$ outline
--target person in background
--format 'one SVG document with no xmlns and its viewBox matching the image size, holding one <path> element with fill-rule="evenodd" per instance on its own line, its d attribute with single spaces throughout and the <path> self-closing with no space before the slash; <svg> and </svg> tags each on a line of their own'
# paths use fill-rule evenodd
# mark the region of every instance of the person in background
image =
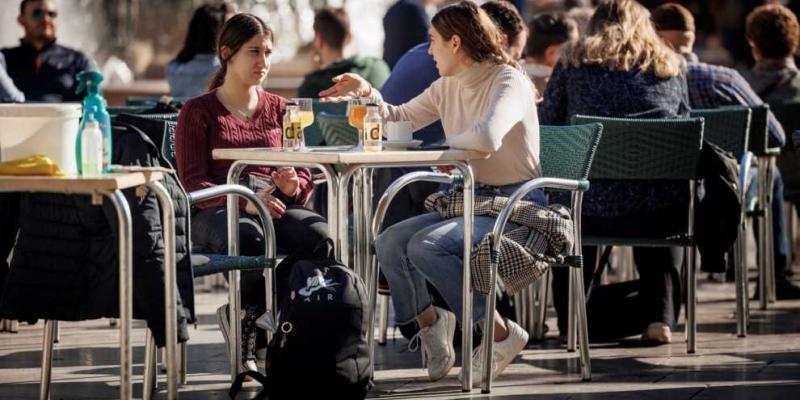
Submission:
<svg viewBox="0 0 800 400">
<path fill-rule="evenodd" d="M 25 101 L 25 96 L 15 85 L 12 79 L 8 75 L 6 71 L 5 59 L 0 52 L 0 103 L 21 103 Z"/>
<path fill-rule="evenodd" d="M 227 18 L 233 14 L 235 10 L 232 4 L 225 2 L 213 5 L 204 5 L 195 10 L 190 22 L 184 45 L 178 54 L 166 67 L 165 75 L 170 88 L 170 95 L 174 97 L 194 97 L 206 92 L 210 78 L 219 70 L 220 65 L 215 54 L 215 42 L 219 29 L 224 23 Z"/>
<path fill-rule="evenodd" d="M 411 48 L 428 40 L 428 31 L 430 27 L 430 18 L 426 8 L 438 6 L 444 0 L 399 0 L 387 10 L 383 20 L 384 35 L 383 58 L 392 70 L 398 60 Z"/>
<path fill-rule="evenodd" d="M 262 90 L 261 86 L 270 68 L 270 57 L 274 44 L 274 33 L 260 18 L 250 14 L 236 14 L 220 28 L 217 50 L 221 68 L 212 79 L 208 92 L 187 101 L 181 110 L 175 134 L 176 155 L 178 175 L 186 190 L 190 192 L 226 183 L 231 162 L 212 159 L 211 154 L 215 148 L 281 147 L 282 119 L 286 109 L 286 99 Z M 278 251 L 289 256 L 286 260 L 329 259 L 333 250 L 326 220 L 304 207 L 313 189 L 312 177 L 308 169 L 256 167 L 245 169 L 243 176 L 272 216 Z M 242 328 L 243 370 L 256 370 L 257 360 L 264 360 L 266 343 L 260 343 L 264 338 L 263 332 L 257 335 L 255 320 L 264 312 L 265 290 L 264 278 L 261 271 L 244 271 L 241 275 L 241 296 L 244 313 Z M 226 201 L 224 197 L 197 203 L 191 219 L 193 244 L 212 254 L 228 254 Z M 252 256 L 264 254 L 264 237 L 254 204 L 241 200 L 240 205 L 239 225 L 240 233 L 240 254 Z M 217 309 L 217 318 L 226 343 L 230 340 L 227 304 Z M 282 262 L 276 268 L 277 284 L 281 285 L 287 278 L 292 266 Z"/>
<path fill-rule="evenodd" d="M 590 22 L 586 36 L 567 49 L 555 68 L 545 91 L 539 114 L 542 125 L 568 125 L 575 114 L 622 118 L 666 118 L 688 116 L 689 108 L 684 71 L 685 61 L 659 38 L 650 20 L 650 13 L 634 0 L 602 0 Z M 594 291 L 588 305 L 589 333 L 593 338 L 616 339 L 640 333 L 643 342 L 658 344 L 670 343 L 672 330 L 676 329 L 682 301 L 680 271 L 683 259 L 682 247 L 654 248 L 634 247 L 634 260 L 641 279 L 629 283 L 631 296 L 614 296 L 619 302 L 599 304 Z M 688 186 L 669 182 L 651 182 L 635 183 L 611 180 L 593 180 L 590 190 L 585 193 L 582 210 L 582 233 L 607 236 L 666 235 L 682 230 L 689 196 Z M 567 270 L 554 270 L 553 292 L 560 333 L 565 334 L 567 327 Z M 583 251 L 585 280 L 589 283 L 594 269 L 596 249 L 586 246 Z M 550 201 L 569 205 L 568 197 L 553 195 Z"/>
<path fill-rule="evenodd" d="M 661 38 L 687 60 L 687 84 L 691 108 L 702 109 L 716 108 L 730 105 L 755 106 L 763 104 L 762 100 L 744 78 L 735 70 L 726 67 L 713 65 L 701 62 L 693 52 L 695 37 L 695 21 L 690 11 L 681 5 L 668 3 L 653 10 L 653 21 Z M 776 296 L 781 299 L 800 298 L 800 289 L 790 283 L 786 273 L 790 267 L 787 261 L 787 246 L 784 228 L 784 210 L 783 179 L 780 171 L 776 169 L 773 178 L 772 214 L 773 218 L 773 247 L 776 278 Z M 781 147 L 785 142 L 785 132 L 781 125 L 770 111 L 768 123 L 769 143 L 771 147 Z"/>
<path fill-rule="evenodd" d="M 521 60 L 525 49 L 526 42 L 528 38 L 528 29 L 523 19 L 518 11 L 512 3 L 507 0 L 490 0 L 480 6 L 492 20 L 499 29 L 501 34 L 501 43 L 504 49 L 511 58 L 515 60 Z"/>
<path fill-rule="evenodd" d="M 756 63 L 753 69 L 742 73 L 754 90 L 764 101 L 771 104 L 776 103 L 800 102 L 800 71 L 795 64 L 794 55 L 797 49 L 800 38 L 800 29 L 797 18 L 791 10 L 781 5 L 773 4 L 758 7 L 747 16 L 746 28 L 747 40 L 751 47 L 753 57 Z"/>
<path fill-rule="evenodd" d="M 553 69 L 561 57 L 563 47 L 572 43 L 578 38 L 578 31 L 577 24 L 570 18 L 563 14 L 545 13 L 537 16 L 531 20 L 529 26 L 530 36 L 527 43 L 524 67 L 528 75 L 534 83 L 540 96 L 543 94 Z"/>
<path fill-rule="evenodd" d="M 319 92 L 329 87 L 333 77 L 349 72 L 356 73 L 365 78 L 374 87 L 381 88 L 390 74 L 389 68 L 382 59 L 371 57 L 359 56 L 345 57 L 345 49 L 351 40 L 350 21 L 346 11 L 341 8 L 323 8 L 315 14 L 313 28 L 315 34 L 313 44 L 318 56 L 319 69 L 306 75 L 298 90 L 298 96 L 305 98 L 317 98 Z"/>
<path fill-rule="evenodd" d="M 379 92 L 356 74 L 345 74 L 334 79 L 335 85 L 319 95 L 329 101 L 341 101 L 355 97 L 367 97 L 380 106 L 380 112 L 386 121 L 409 120 L 415 130 L 441 119 L 449 145 L 454 148 L 490 153 L 492 157 L 472 163 L 479 194 L 508 196 L 524 182 L 539 176 L 539 130 L 532 84 L 502 48 L 497 27 L 483 10 L 470 1 L 462 1 L 439 10 L 432 20 L 430 52 L 442 77 L 421 94 L 405 104 L 395 106 L 385 102 Z M 444 219 L 436 212 L 414 217 L 386 228 L 375 240 L 376 257 L 389 283 L 397 321 L 401 324 L 416 321 L 421 328 L 418 334 L 428 361 L 428 377 L 434 381 L 444 378 L 455 363 L 453 336 L 457 320 L 462 316 L 461 280 L 462 274 L 463 218 Z M 492 376 L 498 376 L 527 344 L 528 334 L 514 322 L 500 317 L 499 313 L 485 315 L 485 297 L 475 292 L 473 308 L 474 322 L 494 323 L 495 328 Z M 475 216 L 474 239 L 476 244 L 493 226 L 495 219 L 489 216 Z M 433 305 L 427 286 L 428 281 L 438 290 L 454 313 Z M 473 386 L 481 380 L 483 347 L 478 346 L 473 359 Z M 545 203 L 543 191 L 533 191 L 528 200 Z"/>
<path fill-rule="evenodd" d="M 2 53 L 6 60 L 6 70 L 17 88 L 24 93 L 27 102 L 75 102 L 82 100 L 83 94 L 76 94 L 77 82 L 75 76 L 81 71 L 97 69 L 91 60 L 82 52 L 57 44 L 56 39 L 58 12 L 53 0 L 23 0 L 20 4 L 20 13 L 16 21 L 24 28 L 24 36 L 17 47 L 1 49 Z"/>
</svg>

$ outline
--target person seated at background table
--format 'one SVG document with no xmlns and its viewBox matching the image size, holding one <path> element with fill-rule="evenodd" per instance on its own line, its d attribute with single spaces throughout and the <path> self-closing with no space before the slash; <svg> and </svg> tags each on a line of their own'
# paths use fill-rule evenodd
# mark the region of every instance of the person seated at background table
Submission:
<svg viewBox="0 0 800 400">
<path fill-rule="evenodd" d="M 75 102 L 83 99 L 83 94 L 76 94 L 77 83 L 76 76 L 79 72 L 96 69 L 89 57 L 80 51 L 56 44 L 56 34 L 58 14 L 55 2 L 48 0 L 23 0 L 20 4 L 20 13 L 16 20 L 24 29 L 25 33 L 18 47 L 1 49 L 6 61 L 6 70 L 17 88 L 24 93 L 27 102 Z"/>
<path fill-rule="evenodd" d="M 747 39 L 756 63 L 752 69 L 743 73 L 744 77 L 763 100 L 771 104 L 794 102 L 800 102 L 800 72 L 795 63 L 794 56 L 800 40 L 800 26 L 794 13 L 787 7 L 777 4 L 759 6 L 747 16 L 746 25 Z"/>
<path fill-rule="evenodd" d="M 220 69 L 220 64 L 215 53 L 215 42 L 219 29 L 224 23 L 235 11 L 235 6 L 230 3 L 224 2 L 214 5 L 206 4 L 195 10 L 190 22 L 184 45 L 176 57 L 166 67 L 165 75 L 170 88 L 170 95 L 176 97 L 193 97 L 207 92 L 209 80 Z"/>
<path fill-rule="evenodd" d="M 491 0 L 484 3 L 480 6 L 492 20 L 498 28 L 501 35 L 501 44 L 506 52 L 512 59 L 517 61 L 522 59 L 529 33 L 526 25 L 515 5 L 506 0 Z"/>
<path fill-rule="evenodd" d="M 339 101 L 355 97 L 367 97 L 381 106 L 381 113 L 386 121 L 409 120 L 414 131 L 441 119 L 448 145 L 454 148 L 490 153 L 489 159 L 471 161 L 479 194 L 509 195 L 524 182 L 540 176 L 539 153 L 539 128 L 533 94 L 533 86 L 503 49 L 497 28 L 485 12 L 472 2 L 463 1 L 442 9 L 433 17 L 429 50 L 442 77 L 421 94 L 405 104 L 394 106 L 383 101 L 381 94 L 364 79 L 354 74 L 346 74 L 335 78 L 336 85 L 319 94 L 328 101 Z M 416 320 L 421 328 L 419 334 L 428 362 L 428 374 L 431 380 L 442 379 L 454 365 L 453 334 L 456 322 L 462 315 L 462 274 L 463 218 L 443 220 L 439 213 L 428 213 L 392 225 L 377 237 L 375 243 L 377 259 L 389 283 L 397 321 L 401 324 Z M 497 376 L 527 344 L 528 334 L 512 321 L 502 319 L 498 314 L 485 316 L 485 296 L 476 293 L 473 302 L 473 317 L 476 322 L 487 319 L 496 325 L 493 375 Z M 476 215 L 473 240 L 476 244 L 493 227 L 494 218 Z M 430 282 L 443 297 L 452 312 L 434 306 L 425 283 Z M 473 384 L 479 382 L 481 375 L 481 346 L 473 360 Z M 537 190 L 528 197 L 533 201 L 544 203 L 543 192 Z"/>
<path fill-rule="evenodd" d="M 181 111 L 176 130 L 176 154 L 179 178 L 188 192 L 226 183 L 231 161 L 211 159 L 212 150 L 220 148 L 281 147 L 282 117 L 286 108 L 286 99 L 262 90 L 261 85 L 269 71 L 274 41 L 273 31 L 259 18 L 250 14 L 236 14 L 221 27 L 216 51 L 222 68 L 214 76 L 207 93 L 187 101 Z M 253 167 L 245 170 L 244 175 L 252 180 L 271 180 L 273 188 L 260 189 L 257 193 L 273 219 L 278 250 L 295 259 L 325 259 L 332 256 L 332 241 L 328 235 L 328 225 L 324 218 L 303 207 L 314 188 L 308 169 Z M 222 197 L 198 203 L 192 217 L 192 244 L 212 253 L 226 254 L 228 249 L 226 199 Z M 245 314 L 242 326 L 243 360 L 245 369 L 256 370 L 254 351 L 265 347 L 266 343 L 256 342 L 255 320 L 264 311 L 265 287 L 262 271 L 246 271 L 241 273 L 241 297 Z M 240 255 L 264 255 L 264 238 L 254 205 L 243 200 L 239 203 Z M 230 340 L 227 305 L 216 311 L 226 343 Z M 282 264 L 277 269 L 278 281 L 292 267 Z M 261 340 L 264 332 L 256 336 Z"/>
<path fill-rule="evenodd" d="M 545 13 L 536 16 L 529 24 L 530 35 L 527 44 L 523 66 L 530 79 L 533 81 L 539 96 L 542 96 L 553 69 L 561 57 L 563 47 L 577 40 L 578 36 L 577 24 L 569 17 L 564 14 Z"/>
<path fill-rule="evenodd" d="M 650 20 L 650 13 L 634 0 L 603 0 L 599 5 L 589 24 L 586 36 L 567 49 L 553 72 L 545 92 L 539 115 L 542 125 L 567 125 L 575 114 L 627 118 L 664 118 L 688 115 L 689 109 L 684 71 L 685 61 L 658 37 Z M 671 331 L 676 327 L 681 305 L 681 282 L 679 273 L 683 257 L 682 247 L 667 248 L 634 248 L 634 258 L 640 279 L 634 288 L 639 290 L 629 312 L 620 313 L 620 305 L 609 304 L 593 306 L 594 293 L 588 304 L 589 336 L 608 336 L 612 339 L 641 333 L 644 341 L 661 344 L 671 342 Z M 584 195 L 582 228 L 584 234 L 619 236 L 655 234 L 675 231 L 685 219 L 689 193 L 687 185 L 661 182 L 631 183 L 627 182 L 592 180 L 591 189 Z M 557 310 L 559 332 L 565 336 L 567 325 L 567 270 L 554 270 L 554 302 Z M 586 282 L 590 281 L 595 263 L 595 248 L 583 247 Z M 569 199 L 558 196 L 550 200 L 569 205 Z"/>
<path fill-rule="evenodd" d="M 745 79 L 734 69 L 700 62 L 698 58 L 693 52 L 695 36 L 695 19 L 689 10 L 679 4 L 667 3 L 653 10 L 653 21 L 660 36 L 688 61 L 687 84 L 691 108 L 706 109 L 730 105 L 753 106 L 764 104 L 762 100 Z M 772 211 L 773 249 L 776 278 L 776 295 L 779 299 L 800 298 L 800 289 L 790 282 L 787 273 L 790 269 L 787 254 L 787 242 L 784 227 L 784 185 L 781 171 L 775 169 L 773 177 Z M 785 142 L 785 131 L 771 111 L 768 117 L 769 143 L 771 147 L 781 147 Z M 794 62 L 789 58 L 788 62 L 793 66 Z M 797 28 L 796 19 L 793 27 Z M 783 43 L 791 42 L 790 38 Z"/>
<path fill-rule="evenodd" d="M 346 49 L 351 40 L 350 22 L 347 12 L 342 8 L 323 8 L 316 13 L 313 26 L 314 32 L 313 44 L 319 69 L 306 75 L 298 90 L 298 96 L 306 98 L 317 98 L 319 92 L 329 87 L 334 77 L 348 72 L 357 73 L 363 77 L 374 87 L 382 87 L 390 73 L 389 68 L 383 60 L 378 58 L 354 55 L 346 57 Z"/>
<path fill-rule="evenodd" d="M 388 9 L 383 19 L 384 40 L 383 47 L 383 58 L 392 70 L 397 61 L 411 48 L 426 41 L 430 23 L 430 17 L 427 9 L 439 6 L 444 0 L 398 0 Z"/>
</svg>

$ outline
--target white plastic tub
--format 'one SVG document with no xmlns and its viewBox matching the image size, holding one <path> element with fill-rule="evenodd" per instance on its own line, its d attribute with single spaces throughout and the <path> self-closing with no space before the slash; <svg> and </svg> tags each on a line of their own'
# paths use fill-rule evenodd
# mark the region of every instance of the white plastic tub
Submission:
<svg viewBox="0 0 800 400">
<path fill-rule="evenodd" d="M 7 161 L 26 157 L 36 154 L 43 154 L 49 157 L 65 172 L 69 174 L 77 174 L 77 169 L 75 155 L 75 143 L 81 115 L 81 105 L 77 103 L 69 103 L 49 104 L 0 104 L 0 161 Z"/>
</svg>

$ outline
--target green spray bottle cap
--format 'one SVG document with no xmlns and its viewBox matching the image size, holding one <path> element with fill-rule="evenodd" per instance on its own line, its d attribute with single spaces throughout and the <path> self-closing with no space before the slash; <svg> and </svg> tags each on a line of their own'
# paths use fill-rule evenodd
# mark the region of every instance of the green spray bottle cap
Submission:
<svg viewBox="0 0 800 400">
<path fill-rule="evenodd" d="M 99 93 L 100 83 L 104 80 L 103 76 L 100 72 L 94 71 L 83 71 L 78 73 L 76 77 L 79 83 L 76 89 L 76 94 L 79 94 L 85 90 L 88 95 L 95 95 Z"/>
</svg>

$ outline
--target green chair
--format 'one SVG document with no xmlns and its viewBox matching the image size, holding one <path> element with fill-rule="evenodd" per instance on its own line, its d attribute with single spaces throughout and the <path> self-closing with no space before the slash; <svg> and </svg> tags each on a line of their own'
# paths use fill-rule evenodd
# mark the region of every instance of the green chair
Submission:
<svg viewBox="0 0 800 400">
<path fill-rule="evenodd" d="M 322 131 L 319 120 L 319 114 L 334 115 L 346 115 L 347 103 L 343 102 L 336 103 L 330 102 L 322 102 L 318 99 L 313 99 L 313 111 L 315 115 L 315 119 L 311 126 L 304 129 L 305 141 L 307 146 L 319 146 L 325 143 L 322 135 Z"/>
<path fill-rule="evenodd" d="M 738 185 L 740 200 L 743 205 L 739 232 L 731 254 L 734 261 L 733 266 L 735 270 L 736 288 L 736 308 L 737 324 L 736 329 L 738 337 L 745 337 L 747 333 L 749 314 L 746 244 L 746 216 L 747 208 L 745 204 L 747 190 L 752 183 L 749 167 L 753 160 L 753 155 L 749 150 L 749 134 L 752 110 L 747 107 L 727 107 L 720 109 L 698 109 L 691 112 L 691 117 L 700 117 L 704 119 L 704 140 L 717 145 L 729 152 L 739 161 L 740 168 Z M 760 133 L 765 134 L 766 130 Z"/>
<path fill-rule="evenodd" d="M 603 123 L 603 138 L 598 147 L 589 178 L 596 179 L 625 180 L 633 183 L 654 180 L 667 180 L 687 183 L 690 192 L 686 229 L 681 232 L 671 232 L 667 237 L 608 237 L 583 234 L 584 245 L 607 246 L 683 247 L 688 255 L 685 259 L 687 281 L 686 320 L 688 353 L 695 353 L 696 319 L 696 275 L 694 226 L 694 208 L 698 168 L 703 136 L 703 120 L 699 118 L 681 119 L 627 119 L 577 115 L 572 118 L 572 124 Z"/>
<path fill-rule="evenodd" d="M 333 146 L 358 145 L 358 133 L 356 129 L 350 126 L 346 115 L 330 114 L 322 112 L 315 118 L 319 123 L 324 143 L 328 146 Z"/>
<path fill-rule="evenodd" d="M 589 189 L 589 174 L 603 129 L 602 124 L 590 123 L 585 125 L 565 126 L 540 126 L 540 163 L 542 170 L 542 176 L 528 181 L 511 195 L 508 202 L 501 211 L 490 234 L 492 238 L 499 238 L 502 234 L 509 216 L 516 203 L 522 199 L 531 191 L 540 188 L 571 191 L 572 197 L 571 215 L 573 220 L 575 241 L 570 256 L 565 257 L 563 266 L 570 268 L 570 302 L 569 313 L 570 319 L 568 336 L 573 344 L 570 350 L 574 349 L 574 344 L 576 333 L 579 340 L 581 374 L 584 381 L 591 380 L 591 370 L 583 275 L 583 264 L 581 252 L 581 207 L 583 192 Z M 491 361 L 494 324 L 487 324 L 483 337 L 484 354 L 488 355 L 484 361 L 482 383 L 482 391 L 487 394 L 491 388 Z M 493 240 L 490 292 L 487 296 L 486 315 L 493 315 L 496 300 L 495 289 L 497 285 L 497 268 L 500 240 Z M 531 302 L 523 300 L 515 303 L 525 307 Z M 530 288 L 521 292 L 517 298 L 524 297 Z M 577 331 L 572 325 L 577 321 Z M 546 278 L 538 281 L 546 283 Z"/>
<path fill-rule="evenodd" d="M 125 106 L 134 106 L 153 107 L 157 105 L 158 103 L 168 99 L 169 102 L 183 103 L 190 98 L 188 97 L 174 97 L 164 94 L 166 95 L 131 96 L 126 97 L 125 102 Z"/>
<path fill-rule="evenodd" d="M 768 118 L 770 111 L 770 106 L 765 104 L 751 108 L 752 112 L 750 131 L 749 151 L 753 153 L 758 167 L 758 196 L 747 204 L 747 216 L 754 218 L 757 224 L 758 237 L 762 239 L 758 241 L 758 267 L 759 309 L 767 310 L 768 303 L 775 301 L 774 256 L 773 238 L 772 207 L 773 178 L 777 159 L 780 154 L 780 148 L 770 148 L 768 141 Z"/>
<path fill-rule="evenodd" d="M 786 210 L 785 223 L 788 228 L 787 241 L 790 251 L 787 252 L 787 261 L 788 265 L 792 265 L 792 260 L 796 255 L 791 251 L 792 247 L 791 243 L 795 236 L 795 228 L 792 222 L 793 212 L 791 212 L 792 205 L 796 205 L 800 204 L 800 148 L 794 139 L 797 131 L 800 131 L 800 103 L 784 103 L 780 104 L 771 104 L 771 108 L 774 114 L 783 127 L 787 137 L 787 141 L 777 159 L 777 166 L 780 171 L 784 187 L 784 198 L 787 203 Z"/>
</svg>

